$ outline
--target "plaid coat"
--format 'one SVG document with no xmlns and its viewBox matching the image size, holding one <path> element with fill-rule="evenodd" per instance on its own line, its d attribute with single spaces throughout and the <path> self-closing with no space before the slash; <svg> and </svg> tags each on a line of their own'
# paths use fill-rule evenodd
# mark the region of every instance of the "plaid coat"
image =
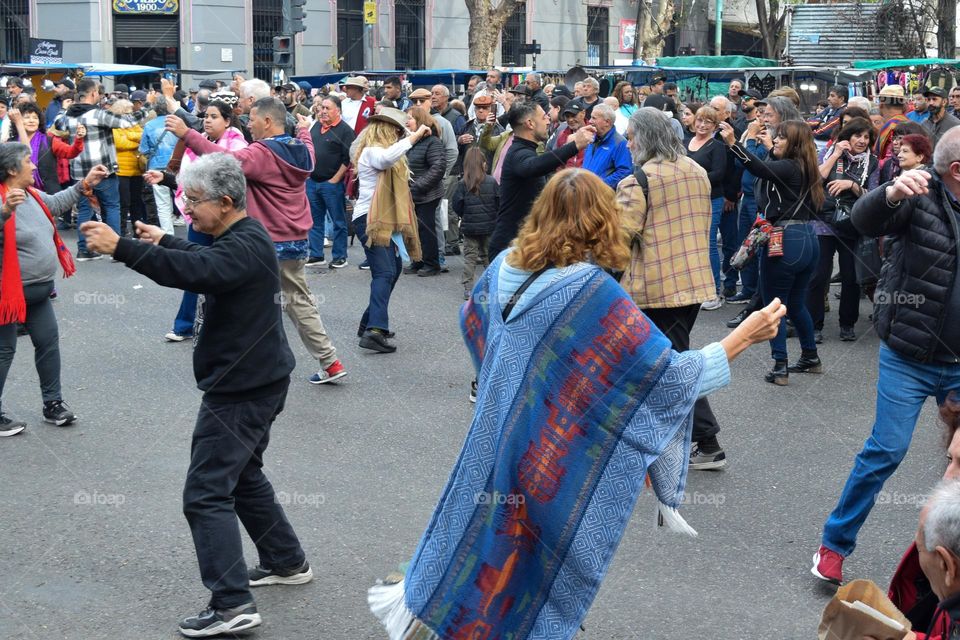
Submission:
<svg viewBox="0 0 960 640">
<path fill-rule="evenodd" d="M 622 278 L 622 284 L 639 308 L 673 308 L 702 303 L 715 297 L 716 290 L 709 259 L 709 233 L 712 215 L 710 195 L 711 187 L 706 171 L 685 155 L 673 163 L 649 162 L 642 166 L 649 183 L 649 204 L 633 174 L 621 180 L 617 188 L 617 199 L 623 209 L 623 226 L 631 241 L 631 261 Z"/>
</svg>

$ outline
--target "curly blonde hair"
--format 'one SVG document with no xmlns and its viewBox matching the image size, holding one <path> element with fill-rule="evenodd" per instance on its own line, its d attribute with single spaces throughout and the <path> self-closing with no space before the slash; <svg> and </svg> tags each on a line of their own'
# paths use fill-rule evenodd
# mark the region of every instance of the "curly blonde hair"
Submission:
<svg viewBox="0 0 960 640">
<path fill-rule="evenodd" d="M 551 179 L 535 202 L 514 243 L 515 249 L 506 257 L 509 264 L 519 269 L 533 272 L 548 266 L 560 268 L 580 262 L 591 261 L 603 268 L 623 270 L 629 262 L 630 253 L 626 237 L 621 225 L 621 206 L 617 203 L 615 192 L 594 174 L 582 169 L 567 169 L 558 173 Z"/>
<path fill-rule="evenodd" d="M 354 167 L 359 167 L 359 160 L 363 150 L 368 147 L 389 148 L 403 136 L 404 130 L 395 125 L 379 120 L 372 120 L 364 129 L 352 147 L 351 161 Z M 393 167 L 400 167 L 404 179 L 409 179 L 409 170 L 405 155 Z"/>
</svg>

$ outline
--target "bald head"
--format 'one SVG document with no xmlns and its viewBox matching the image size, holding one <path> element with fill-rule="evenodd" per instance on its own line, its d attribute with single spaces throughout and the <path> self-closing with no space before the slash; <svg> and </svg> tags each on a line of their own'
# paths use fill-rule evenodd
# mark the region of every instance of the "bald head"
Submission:
<svg viewBox="0 0 960 640">
<path fill-rule="evenodd" d="M 724 96 L 716 96 L 709 101 L 709 106 L 716 110 L 721 119 L 725 120 L 729 118 L 732 110 L 732 103 Z"/>
</svg>

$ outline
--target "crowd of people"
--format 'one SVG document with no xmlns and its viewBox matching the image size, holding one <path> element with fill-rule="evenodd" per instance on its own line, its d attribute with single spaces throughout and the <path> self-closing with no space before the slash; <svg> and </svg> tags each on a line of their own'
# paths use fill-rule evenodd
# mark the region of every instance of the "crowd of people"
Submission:
<svg viewBox="0 0 960 640">
<path fill-rule="evenodd" d="M 324 326 L 306 278 L 307 270 L 347 268 L 349 238 L 359 240 L 370 279 L 368 303 L 356 326 L 359 348 L 386 355 L 399 349 L 389 304 L 401 277 L 433 278 L 449 271 L 446 258 L 462 254 L 463 331 L 477 371 L 469 393 L 477 414 L 455 474 L 408 571 L 371 590 L 371 606 L 395 637 L 445 637 L 474 626 L 501 634 L 535 622 L 477 605 L 484 567 L 523 567 L 524 578 L 503 590 L 519 596 L 543 569 L 532 549 L 592 512 L 572 510 L 561 477 L 600 478 L 625 432 L 645 439 L 648 414 L 670 433 L 644 461 L 668 525 L 688 529 L 677 513 L 687 470 L 719 469 L 728 463 L 708 395 L 729 381 L 729 362 L 751 344 L 769 341 L 771 365 L 762 378 L 783 387 L 793 374 L 823 374 L 824 325 L 837 281 L 839 341 L 857 341 L 863 297 L 880 341 L 876 421 L 824 530 L 811 572 L 836 585 L 876 496 L 907 452 L 921 406 L 932 395 L 945 408 L 960 379 L 960 88 L 927 87 L 909 99 L 900 85 L 885 85 L 874 105 L 835 85 L 819 111 L 804 119 L 798 93 L 786 85 L 763 96 L 734 79 L 726 93 L 702 102 L 680 102 L 677 86 L 658 74 L 644 87 L 621 81 L 603 98 L 596 79 L 546 87 L 536 72 L 510 88 L 493 69 L 469 80 L 461 96 L 442 84 L 409 90 L 399 78 L 387 78 L 376 91 L 363 75 L 318 90 L 305 83 L 271 87 L 261 80 L 206 81 L 186 95 L 165 79 L 156 91 L 105 90 L 95 79 L 62 79 L 45 111 L 19 82 L 0 103 L 0 244 L 0 394 L 14 356 L 18 333 L 29 334 L 35 349 L 45 420 L 62 427 L 77 421 L 62 398 L 55 298 L 56 266 L 68 277 L 80 262 L 108 257 L 183 293 L 166 341 L 193 341 L 197 384 L 204 392 L 184 499 L 205 585 L 214 593 L 208 609 L 179 626 L 191 638 L 236 632 L 261 623 L 248 587 L 308 582 L 313 572 L 260 467 L 271 424 L 284 406 L 294 359 L 269 298 L 276 295 L 318 369 L 308 382 L 332 384 L 348 373 Z M 534 516 L 542 538 L 500 544 L 493 514 L 455 498 L 490 488 L 468 472 L 476 467 L 520 474 L 522 487 L 497 485 L 502 493 L 523 491 L 550 508 Z M 949 599 L 925 554 L 960 553 L 959 532 L 929 534 L 931 522 L 960 502 L 956 484 L 941 487 L 915 551 L 936 597 Z M 728 305 L 745 305 L 728 323 L 730 337 L 693 352 L 689 338 L 700 313 Z M 575 631 L 593 596 L 566 613 L 537 580 L 544 624 Z M 600 465 L 565 468 L 551 446 L 527 444 L 563 437 Z M 631 393 L 684 378 L 668 410 L 654 400 L 631 403 Z M 231 446 L 207 452 L 204 436 L 219 429 L 229 411 L 242 426 Z M 261 565 L 245 573 L 236 515 L 257 542 Z M 589 410 L 591 396 L 628 409 L 619 425 Z M 613 440 L 561 427 L 556 412 L 617 436 Z M 441 583 L 437 568 L 480 573 L 466 586 Z M 475 445 L 491 427 L 512 435 L 497 452 Z M 921 623 L 960 625 L 949 601 Z M 27 424 L 0 412 L 0 437 L 23 432 Z M 544 405 L 509 413 L 512 397 L 546 397 Z M 69 250 L 58 232 L 78 227 L 76 253 Z M 642 473 L 617 505 L 629 513 Z M 533 347 L 546 343 L 569 359 L 546 358 Z M 243 348 L 255 333 L 269 336 L 252 353 Z M 469 555 L 484 559 L 473 568 L 458 566 Z M 800 339 L 799 356 L 787 347 L 792 333 Z M 623 527 L 607 530 L 613 549 Z M 590 490 L 606 492 L 607 477 Z"/>
</svg>

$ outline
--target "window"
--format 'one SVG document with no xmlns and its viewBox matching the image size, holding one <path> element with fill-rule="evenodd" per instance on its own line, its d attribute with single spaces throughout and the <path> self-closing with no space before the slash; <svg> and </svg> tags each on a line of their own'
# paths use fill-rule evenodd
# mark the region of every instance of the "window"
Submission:
<svg viewBox="0 0 960 640">
<path fill-rule="evenodd" d="M 586 61 L 588 66 L 608 66 L 609 42 L 609 9 L 605 7 L 588 7 L 587 44 L 587 52 Z"/>
<path fill-rule="evenodd" d="M 281 0 L 254 0 L 252 9 L 254 67 L 254 77 L 273 84 L 273 37 L 282 33 L 282 17 Z"/>
<path fill-rule="evenodd" d="M 520 53 L 520 45 L 526 44 L 526 6 L 524 2 L 518 2 L 513 13 L 507 21 L 501 35 L 501 66 L 526 66 L 526 56 Z"/>
<path fill-rule="evenodd" d="M 363 11 L 363 0 L 338 0 L 337 5 L 337 54 L 341 59 L 341 70 L 347 72 L 358 72 L 364 69 L 364 34 Z"/>
<path fill-rule="evenodd" d="M 0 3 L 0 63 L 19 62 L 29 62 L 29 15 L 28 0 L 5 0 Z"/>
<path fill-rule="evenodd" d="M 395 8 L 395 68 L 399 70 L 408 70 L 423 69 L 425 65 L 424 45 L 425 41 L 425 5 L 424 0 L 397 0 Z"/>
</svg>

